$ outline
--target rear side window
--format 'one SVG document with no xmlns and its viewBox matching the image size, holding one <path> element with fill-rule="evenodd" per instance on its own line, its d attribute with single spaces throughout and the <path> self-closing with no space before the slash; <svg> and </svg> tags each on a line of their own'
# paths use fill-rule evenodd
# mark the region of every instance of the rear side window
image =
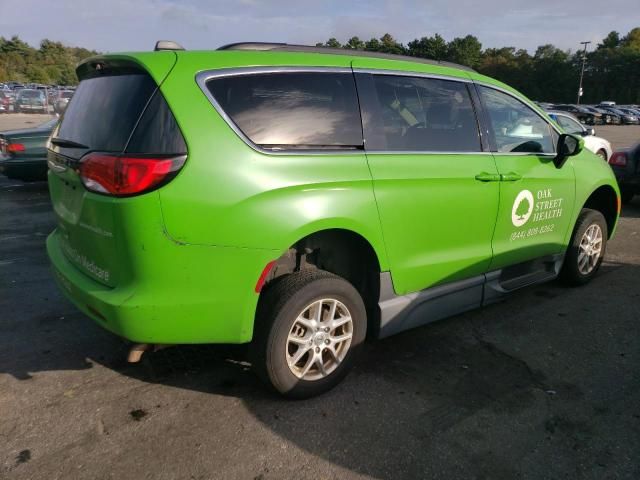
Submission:
<svg viewBox="0 0 640 480">
<path fill-rule="evenodd" d="M 259 146 L 272 149 L 289 148 L 362 148 L 363 140 L 357 96 L 353 75 L 349 73 L 291 73 L 254 74 L 216 78 L 210 80 L 205 84 L 219 105 L 246 137 Z"/>
<path fill-rule="evenodd" d="M 436 79 L 382 75 L 373 75 L 374 83 L 380 107 L 383 133 L 386 140 L 386 150 L 397 151 L 471 152 L 481 151 L 480 137 L 476 117 L 466 85 L 460 82 Z"/>
<path fill-rule="evenodd" d="M 150 76 L 144 73 L 100 76 L 81 81 L 65 112 L 57 136 L 66 140 L 89 146 L 91 150 L 110 152 L 118 152 L 124 149 L 135 125 L 144 108 L 156 89 L 156 84 Z"/>
</svg>

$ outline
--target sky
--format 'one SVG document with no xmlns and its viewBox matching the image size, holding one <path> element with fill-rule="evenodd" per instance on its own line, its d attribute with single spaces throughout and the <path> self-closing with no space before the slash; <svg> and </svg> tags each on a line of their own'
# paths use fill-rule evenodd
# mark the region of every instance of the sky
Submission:
<svg viewBox="0 0 640 480">
<path fill-rule="evenodd" d="M 405 44 L 413 39 L 438 33 L 448 41 L 457 36 L 476 35 L 485 48 L 509 46 L 535 51 L 537 46 L 549 43 L 563 49 L 577 50 L 581 41 L 592 41 L 591 49 L 610 31 L 615 30 L 623 34 L 640 25 L 640 6 L 637 0 L 435 0 L 428 1 L 408 0 L 313 0 L 231 0 L 227 1 L 182 0 L 0 0 L 0 36 L 18 35 L 34 47 L 44 38 L 104 52 L 151 50 L 158 39 L 174 40 L 188 49 L 214 49 L 224 44 L 242 41 L 266 41 L 311 44 L 333 37 L 344 43 L 353 34 L 365 40 L 388 33 Z"/>
</svg>

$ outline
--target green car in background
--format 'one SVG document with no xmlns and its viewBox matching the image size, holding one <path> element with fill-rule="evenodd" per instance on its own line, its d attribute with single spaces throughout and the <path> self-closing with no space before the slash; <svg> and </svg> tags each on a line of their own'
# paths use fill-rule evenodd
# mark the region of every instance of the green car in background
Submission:
<svg viewBox="0 0 640 480">
<path fill-rule="evenodd" d="M 47 179 L 47 141 L 59 118 L 54 118 L 34 128 L 22 129 L 0 132 L 0 172 L 9 178 L 27 181 L 42 181 Z"/>
<path fill-rule="evenodd" d="M 155 52 L 102 55 L 85 60 L 76 70 L 81 83 L 51 138 L 49 187 L 58 225 L 46 242 L 58 285 L 77 307 L 105 328 L 136 343 L 133 355 L 158 344 L 249 343 L 252 364 L 261 377 L 283 395 L 300 398 L 319 394 L 335 386 L 348 373 L 365 338 L 381 338 L 496 301 L 506 293 L 560 276 L 573 286 L 587 283 L 597 273 L 620 212 L 619 190 L 609 166 L 583 147 L 582 139 L 564 133 L 541 109 L 512 88 L 461 66 L 412 58 L 281 44 L 235 44 L 210 52 L 186 52 L 173 43 L 159 43 Z"/>
<path fill-rule="evenodd" d="M 16 95 L 14 106 L 14 113 L 48 113 L 48 99 L 45 90 L 27 89 L 21 89 Z"/>
</svg>

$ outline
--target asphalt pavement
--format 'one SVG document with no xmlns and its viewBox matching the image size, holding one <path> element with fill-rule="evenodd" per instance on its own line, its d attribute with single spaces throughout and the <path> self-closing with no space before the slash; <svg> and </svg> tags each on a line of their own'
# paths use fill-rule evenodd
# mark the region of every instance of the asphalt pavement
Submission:
<svg viewBox="0 0 640 480">
<path fill-rule="evenodd" d="M 45 183 L 26 184 L 2 178 L 0 182 L 0 479 L 365 479 L 640 479 L 640 197 L 624 209 L 616 237 L 609 245 L 605 263 L 595 280 L 583 288 L 568 288 L 554 282 L 522 290 L 501 303 L 368 344 L 354 371 L 338 388 L 318 398 L 298 402 L 282 400 L 266 391 L 248 368 L 243 347 L 180 346 L 145 355 L 141 364 L 126 364 L 127 344 L 90 321 L 62 296 L 54 284 L 44 249 L 45 237 L 55 226 Z M 624 128 L 630 135 L 615 141 L 621 145 L 640 138 L 640 127 Z M 0 116 L 0 129 L 6 128 L 11 115 Z M 45 121 L 34 114 L 25 121 Z"/>
</svg>

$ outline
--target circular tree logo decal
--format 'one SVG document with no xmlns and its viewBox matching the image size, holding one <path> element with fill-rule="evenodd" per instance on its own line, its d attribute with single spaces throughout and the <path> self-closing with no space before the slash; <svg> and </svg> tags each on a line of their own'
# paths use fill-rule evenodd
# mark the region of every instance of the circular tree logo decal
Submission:
<svg viewBox="0 0 640 480">
<path fill-rule="evenodd" d="M 534 198 L 532 193 L 527 190 L 522 190 L 516 197 L 512 209 L 512 222 L 514 226 L 519 227 L 525 224 L 530 217 L 534 206 Z"/>
</svg>

